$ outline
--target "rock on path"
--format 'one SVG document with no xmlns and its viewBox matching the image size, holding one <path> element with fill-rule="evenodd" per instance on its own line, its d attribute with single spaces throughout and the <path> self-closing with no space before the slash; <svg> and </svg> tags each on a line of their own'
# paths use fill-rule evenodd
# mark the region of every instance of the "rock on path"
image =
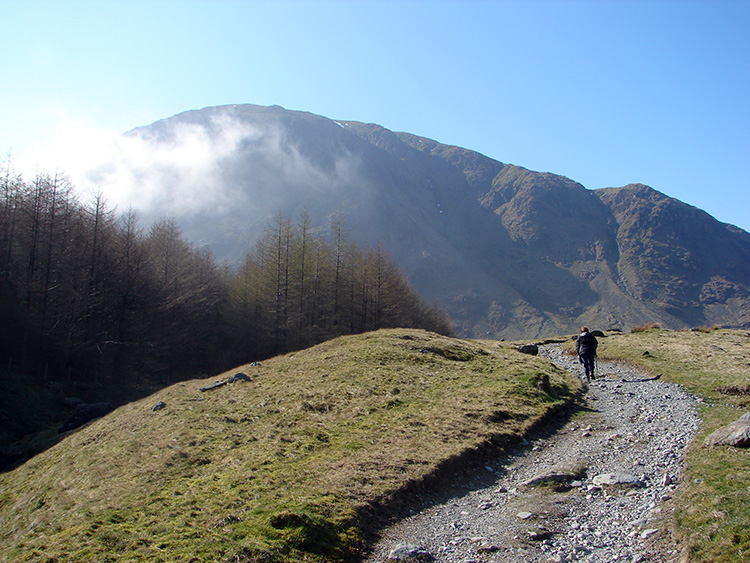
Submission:
<svg viewBox="0 0 750 563">
<path fill-rule="evenodd" d="M 366 563 L 376 563 L 402 559 L 406 548 L 419 550 L 413 560 L 458 563 L 480 562 L 517 563 L 557 562 L 628 563 L 678 561 L 679 555 L 670 543 L 660 516 L 669 511 L 670 501 L 681 471 L 684 453 L 700 422 L 695 410 L 696 399 L 676 385 L 658 381 L 644 381 L 644 376 L 631 367 L 616 363 L 600 362 L 598 379 L 592 383 L 586 395 L 588 411 L 574 417 L 558 430 L 545 433 L 511 451 L 501 452 L 484 467 L 468 470 L 445 489 L 414 500 L 411 516 L 382 531 Z M 540 354 L 579 376 L 581 369 L 574 359 L 562 353 L 559 345 L 540 346 Z"/>
</svg>

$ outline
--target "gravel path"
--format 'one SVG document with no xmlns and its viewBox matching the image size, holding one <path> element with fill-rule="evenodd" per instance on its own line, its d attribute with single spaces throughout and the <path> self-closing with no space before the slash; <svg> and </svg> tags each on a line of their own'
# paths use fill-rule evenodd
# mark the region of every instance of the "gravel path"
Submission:
<svg viewBox="0 0 750 563">
<path fill-rule="evenodd" d="M 677 385 L 647 379 L 630 366 L 602 361 L 598 367 L 598 377 L 586 392 L 587 410 L 510 451 L 500 452 L 497 457 L 457 478 L 447 488 L 416 499 L 410 516 L 383 530 L 366 563 L 405 559 L 455 563 L 484 562 L 504 563 L 569 562 L 578 561 L 602 563 L 675 562 L 680 557 L 661 521 L 670 509 L 671 498 L 681 471 L 685 450 L 700 422 L 694 408 L 697 400 Z M 582 370 L 572 357 L 562 354 L 559 344 L 541 347 L 539 353 L 579 376 Z M 535 486 L 528 483 L 534 479 L 547 481 L 547 485 Z"/>
</svg>

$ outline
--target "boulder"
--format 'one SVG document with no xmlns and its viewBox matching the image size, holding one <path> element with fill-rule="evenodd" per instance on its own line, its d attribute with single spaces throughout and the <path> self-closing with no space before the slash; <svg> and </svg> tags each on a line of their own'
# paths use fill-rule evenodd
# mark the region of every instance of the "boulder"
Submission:
<svg viewBox="0 0 750 563">
<path fill-rule="evenodd" d="M 518 351 L 525 354 L 532 355 L 538 355 L 539 351 L 538 345 L 534 344 L 530 344 L 526 345 L 518 346 Z"/>
<path fill-rule="evenodd" d="M 228 380 L 228 383 L 233 383 L 243 381 L 243 382 L 247 382 L 251 381 L 250 377 L 244 373 L 240 372 L 233 374 Z"/>
<path fill-rule="evenodd" d="M 596 475 L 592 480 L 594 485 L 600 487 L 606 486 L 639 488 L 644 486 L 644 483 L 637 477 L 631 474 L 615 472 L 616 473 L 607 473 Z"/>
<path fill-rule="evenodd" d="M 252 381 L 250 377 L 244 373 L 240 372 L 239 371 L 225 380 L 221 380 L 200 388 L 200 391 L 203 392 L 210 391 L 224 386 L 228 384 L 239 382 L 247 382 Z"/>
<path fill-rule="evenodd" d="M 227 385 L 228 381 L 229 380 L 222 380 L 224 381 L 219 381 L 200 388 L 200 391 L 203 392 L 214 390 L 223 386 Z"/>
<path fill-rule="evenodd" d="M 750 412 L 744 414 L 738 420 L 720 428 L 708 436 L 704 441 L 704 446 L 725 445 L 742 448 L 746 448 L 750 447 Z"/>
</svg>

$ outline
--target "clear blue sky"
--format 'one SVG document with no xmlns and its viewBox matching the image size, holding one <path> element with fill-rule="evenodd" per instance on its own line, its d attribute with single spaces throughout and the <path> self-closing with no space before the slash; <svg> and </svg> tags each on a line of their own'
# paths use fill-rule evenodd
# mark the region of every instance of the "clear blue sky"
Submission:
<svg viewBox="0 0 750 563">
<path fill-rule="evenodd" d="M 24 155 L 70 128 L 122 132 L 189 109 L 232 103 L 275 104 L 332 118 L 370 122 L 476 150 L 500 161 L 565 175 L 592 189 L 640 182 L 705 210 L 718 219 L 750 229 L 750 1 L 582 0 L 514 1 L 466 0 L 332 1 L 0 0 L 0 152 Z"/>
</svg>

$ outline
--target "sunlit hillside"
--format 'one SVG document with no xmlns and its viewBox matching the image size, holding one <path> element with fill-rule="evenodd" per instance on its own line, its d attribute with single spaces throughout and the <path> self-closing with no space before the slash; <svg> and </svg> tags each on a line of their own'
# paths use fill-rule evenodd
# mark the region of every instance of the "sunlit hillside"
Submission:
<svg viewBox="0 0 750 563">
<path fill-rule="evenodd" d="M 387 330 L 333 340 L 310 349 L 235 369 L 210 380 L 182 382 L 143 400 L 121 407 L 0 479 L 0 555 L 11 561 L 298 561 L 349 560 L 361 547 L 363 522 L 398 499 L 399 495 L 450 468 L 455 470 L 491 444 L 496 447 L 515 440 L 547 414 L 571 401 L 580 389 L 577 380 L 542 359 L 522 354 L 509 344 L 456 340 L 417 330 Z M 213 382 L 224 382 L 237 372 L 245 375 L 236 382 L 201 392 Z"/>
</svg>

